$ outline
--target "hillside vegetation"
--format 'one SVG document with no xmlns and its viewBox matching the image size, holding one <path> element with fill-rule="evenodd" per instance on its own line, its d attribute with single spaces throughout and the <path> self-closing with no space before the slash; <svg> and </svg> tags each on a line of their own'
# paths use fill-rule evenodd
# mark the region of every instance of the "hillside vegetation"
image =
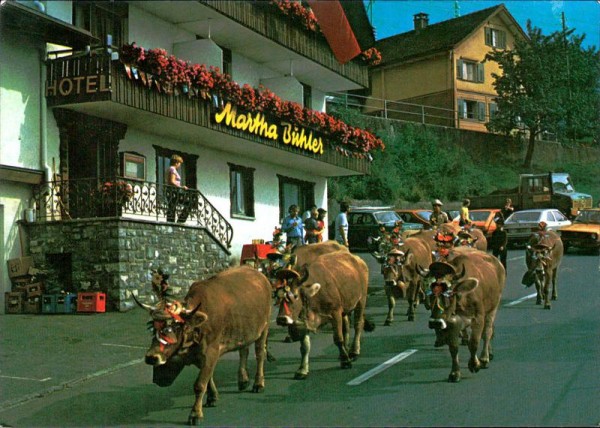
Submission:
<svg viewBox="0 0 600 428">
<path fill-rule="evenodd" d="M 448 131 L 442 128 L 428 127 L 420 124 L 390 123 L 384 120 L 361 115 L 354 110 L 338 109 L 334 113 L 351 125 L 374 130 L 383 140 L 386 147 L 384 151 L 374 153 L 371 176 L 337 177 L 329 180 L 329 198 L 337 200 L 378 200 L 397 207 L 414 206 L 427 206 L 432 199 L 439 198 L 446 202 L 457 202 L 470 195 L 484 195 L 498 189 L 513 188 L 518 185 L 519 173 L 559 172 L 564 171 L 570 173 L 577 191 L 592 194 L 595 205 L 600 199 L 600 150 L 587 147 L 595 156 L 581 156 L 579 146 L 566 147 L 555 144 L 538 144 L 531 168 L 523 172 L 524 141 L 488 134 L 478 134 L 476 142 L 469 141 L 469 135 L 455 130 Z M 548 151 L 560 149 L 559 163 Z"/>
</svg>

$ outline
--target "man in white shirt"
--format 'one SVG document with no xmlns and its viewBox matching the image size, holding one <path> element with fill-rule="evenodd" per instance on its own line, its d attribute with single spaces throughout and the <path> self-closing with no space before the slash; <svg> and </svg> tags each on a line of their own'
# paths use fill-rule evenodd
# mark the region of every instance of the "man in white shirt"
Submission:
<svg viewBox="0 0 600 428">
<path fill-rule="evenodd" d="M 335 225 L 335 240 L 341 244 L 347 247 L 349 246 L 348 239 L 348 221 L 347 214 L 350 210 L 349 206 L 347 202 L 341 202 L 340 207 L 340 212 L 336 218 Z"/>
</svg>

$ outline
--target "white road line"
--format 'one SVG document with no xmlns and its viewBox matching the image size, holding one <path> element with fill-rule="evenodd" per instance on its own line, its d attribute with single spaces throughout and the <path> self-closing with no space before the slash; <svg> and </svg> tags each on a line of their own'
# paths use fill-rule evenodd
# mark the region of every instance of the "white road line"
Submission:
<svg viewBox="0 0 600 428">
<path fill-rule="evenodd" d="M 516 300 L 511 302 L 504 305 L 506 307 L 513 306 L 520 303 L 524 301 L 532 298 L 537 296 L 537 293 L 533 293 L 533 294 L 528 295 Z"/>
<path fill-rule="evenodd" d="M 8 376 L 0 375 L 0 378 L 14 379 L 19 380 L 24 380 L 40 382 L 45 382 L 53 378 L 49 377 L 43 379 L 39 379 L 26 377 Z"/>
<path fill-rule="evenodd" d="M 123 347 L 128 348 L 143 349 L 147 349 L 147 347 L 139 346 L 126 345 L 116 344 L 106 343 L 102 343 L 103 346 Z"/>
<path fill-rule="evenodd" d="M 406 358 L 411 355 L 418 351 L 415 349 L 410 349 L 399 354 L 387 361 L 356 378 L 348 382 L 347 385 L 353 386 L 358 385 L 362 383 L 381 372 L 387 369 L 393 365 Z"/>
<path fill-rule="evenodd" d="M 519 257 L 514 257 L 507 260 L 509 261 L 513 261 L 523 259 L 526 257 L 524 256 L 517 256 Z"/>
</svg>

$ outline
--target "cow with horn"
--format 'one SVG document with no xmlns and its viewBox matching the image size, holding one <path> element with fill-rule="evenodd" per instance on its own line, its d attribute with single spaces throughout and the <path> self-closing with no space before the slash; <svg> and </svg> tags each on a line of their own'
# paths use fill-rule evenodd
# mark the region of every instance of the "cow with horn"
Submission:
<svg viewBox="0 0 600 428">
<path fill-rule="evenodd" d="M 549 231 L 543 230 L 532 235 L 526 247 L 526 265 L 528 269 L 523 278 L 523 284 L 527 286 L 535 284 L 537 294 L 535 303 L 539 305 L 544 301 L 544 309 L 551 309 L 551 300 L 557 300 L 557 283 L 558 269 L 560 265 L 564 251 L 564 247 L 560 237 L 555 231 Z"/>
<path fill-rule="evenodd" d="M 373 324 L 365 321 L 364 315 L 367 301 L 368 283 L 368 267 L 362 259 L 344 250 L 321 255 L 313 262 L 300 268 L 300 273 L 288 268 L 281 269 L 277 275 L 283 285 L 278 290 L 280 305 L 276 324 L 287 327 L 293 341 L 300 341 L 301 363 L 295 374 L 295 379 L 304 379 L 309 375 L 310 332 L 316 332 L 320 325 L 330 321 L 333 329 L 334 344 L 338 347 L 342 368 L 351 368 L 352 362 L 360 355 L 360 342 L 363 329 L 370 331 L 374 328 Z M 350 345 L 350 324 L 349 317 L 352 313 L 354 317 L 354 338 Z"/>
<path fill-rule="evenodd" d="M 452 360 L 452 368 L 448 378 L 448 382 L 458 382 L 461 377 L 458 355 L 459 345 L 462 330 L 469 328 L 471 332 L 468 343 L 470 358 L 468 366 L 471 372 L 477 372 L 481 368 L 486 368 L 492 358 L 491 343 L 494 331 L 494 323 L 506 279 L 506 273 L 498 259 L 488 254 L 475 250 L 459 253 L 449 261 L 437 261 L 432 263 L 427 270 L 419 269 L 421 276 L 434 279 L 429 288 L 425 304 L 431 312 L 428 326 L 436 332 L 437 342 L 448 345 Z M 483 345 L 478 359 L 477 352 L 483 337 Z"/>
<path fill-rule="evenodd" d="M 271 287 L 266 277 L 251 267 L 241 266 L 228 269 L 206 280 L 194 282 L 182 303 L 169 298 L 167 294 L 168 286 L 164 272 L 154 271 L 152 282 L 160 301 L 155 307 L 135 301 L 149 312 L 152 318 L 150 325 L 153 335 L 152 343 L 145 356 L 146 363 L 153 366 L 153 381 L 160 386 L 169 386 L 186 365 L 196 365 L 200 371 L 194 385 L 195 401 L 188 418 L 188 423 L 195 426 L 203 417 L 203 397 L 207 394 L 206 407 L 215 406 L 219 394 L 213 379 L 213 372 L 220 356 L 231 351 L 239 351 L 238 390 L 245 390 L 249 385 L 247 365 L 250 345 L 254 344 L 257 363 L 252 392 L 262 392 L 264 388 L 264 365 L 271 310 Z"/>
</svg>

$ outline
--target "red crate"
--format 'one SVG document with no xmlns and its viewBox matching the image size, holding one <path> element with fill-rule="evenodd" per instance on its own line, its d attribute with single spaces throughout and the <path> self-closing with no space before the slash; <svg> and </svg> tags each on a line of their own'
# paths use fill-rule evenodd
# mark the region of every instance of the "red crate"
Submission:
<svg viewBox="0 0 600 428">
<path fill-rule="evenodd" d="M 106 297 L 105 293 L 99 292 L 79 292 L 77 296 L 77 312 L 96 313 L 105 312 L 106 308 Z"/>
</svg>

